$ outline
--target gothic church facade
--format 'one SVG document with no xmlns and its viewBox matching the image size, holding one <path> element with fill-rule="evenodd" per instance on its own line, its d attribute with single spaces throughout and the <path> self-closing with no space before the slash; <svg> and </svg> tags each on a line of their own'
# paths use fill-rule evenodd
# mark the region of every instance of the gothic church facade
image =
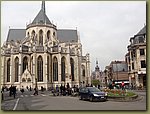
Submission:
<svg viewBox="0 0 150 114">
<path fill-rule="evenodd" d="M 77 30 L 67 29 L 57 29 L 57 26 L 52 23 L 47 16 L 45 10 L 45 3 L 43 0 L 41 7 L 41 9 L 37 15 L 31 23 L 26 26 L 26 29 L 9 29 L 8 35 L 6 41 L 1 48 L 1 86 L 5 86 L 9 87 L 11 85 L 17 86 L 17 88 L 21 88 L 23 86 L 25 87 L 30 85 L 33 89 L 37 85 L 38 89 L 42 86 L 47 89 L 49 87 L 54 86 L 54 87 L 69 83 L 70 86 L 79 85 L 84 83 L 87 84 L 91 84 L 90 73 L 90 58 L 88 52 L 84 57 L 82 54 L 82 47 Z"/>
</svg>

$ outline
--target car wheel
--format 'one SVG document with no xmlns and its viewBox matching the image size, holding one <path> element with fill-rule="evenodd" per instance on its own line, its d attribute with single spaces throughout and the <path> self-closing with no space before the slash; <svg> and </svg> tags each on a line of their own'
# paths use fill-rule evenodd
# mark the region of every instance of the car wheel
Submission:
<svg viewBox="0 0 150 114">
<path fill-rule="evenodd" d="M 83 100 L 82 96 L 80 94 L 79 99 L 82 100 Z"/>
<path fill-rule="evenodd" d="M 89 98 L 90 102 L 93 102 L 93 97 L 92 96 Z"/>
</svg>

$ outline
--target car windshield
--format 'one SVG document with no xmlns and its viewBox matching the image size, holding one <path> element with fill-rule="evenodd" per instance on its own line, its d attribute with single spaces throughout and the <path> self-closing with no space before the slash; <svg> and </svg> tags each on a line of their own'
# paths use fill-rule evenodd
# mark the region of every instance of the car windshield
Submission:
<svg viewBox="0 0 150 114">
<path fill-rule="evenodd" d="M 88 88 L 90 92 L 100 92 L 100 90 L 98 88 L 94 87 L 90 88 Z"/>
</svg>

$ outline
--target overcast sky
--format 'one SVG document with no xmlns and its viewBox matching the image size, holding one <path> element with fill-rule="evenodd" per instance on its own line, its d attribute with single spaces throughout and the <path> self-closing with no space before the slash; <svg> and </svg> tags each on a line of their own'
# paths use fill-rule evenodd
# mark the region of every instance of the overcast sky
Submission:
<svg viewBox="0 0 150 114">
<path fill-rule="evenodd" d="M 80 39 L 83 47 L 83 54 L 90 53 L 91 66 L 91 70 L 93 71 L 96 63 L 96 59 L 98 60 L 99 66 L 101 70 L 104 70 L 105 66 L 109 65 L 111 61 L 116 60 L 124 60 L 127 52 L 127 47 L 129 44 L 129 39 L 141 30 L 146 22 L 146 2 L 144 1 L 105 1 L 107 2 L 101 1 L 61 1 L 55 2 L 57 1 L 46 1 L 46 13 L 52 23 L 56 24 L 58 29 L 77 29 L 80 35 Z M 2 45 L 5 40 L 6 40 L 9 28 L 14 29 L 20 29 L 18 28 L 25 29 L 26 27 L 26 23 L 32 22 L 35 17 L 38 13 L 41 8 L 41 1 L 18 1 L 14 2 L 8 1 L 6 2 L 2 1 L 1 4 L 1 41 Z"/>
</svg>

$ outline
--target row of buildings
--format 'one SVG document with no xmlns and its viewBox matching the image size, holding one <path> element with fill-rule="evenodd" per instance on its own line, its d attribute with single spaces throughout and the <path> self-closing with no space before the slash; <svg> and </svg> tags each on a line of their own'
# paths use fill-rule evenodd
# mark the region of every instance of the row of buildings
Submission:
<svg viewBox="0 0 150 114">
<path fill-rule="evenodd" d="M 45 1 L 42 1 L 41 9 L 32 22 L 27 25 L 25 29 L 9 29 L 6 41 L 1 48 L 1 86 L 6 86 L 8 87 L 12 85 L 16 86 L 18 88 L 30 86 L 33 88 L 37 87 L 41 88 L 42 85 L 46 89 L 53 86 L 54 87 L 69 83 L 70 86 L 79 85 L 83 83 L 86 84 L 90 84 L 90 55 L 87 53 L 84 57 L 82 54 L 82 45 L 77 30 L 69 29 L 57 29 L 57 26 L 52 23 L 49 19 L 46 14 L 45 7 Z"/>
<path fill-rule="evenodd" d="M 144 27 L 136 34 L 132 37 L 130 39 L 130 43 L 127 47 L 128 51 L 126 55 L 125 56 L 125 60 L 123 61 L 111 61 L 110 65 L 106 66 L 104 71 L 100 71 L 98 64 L 98 61 L 96 61 L 96 64 L 95 71 L 92 72 L 92 80 L 100 80 L 102 86 L 108 86 L 109 83 L 113 81 L 113 82 L 117 84 L 118 83 L 122 83 L 122 81 L 127 85 L 131 86 L 132 87 L 146 87 L 146 25 L 144 25 Z"/>
</svg>

